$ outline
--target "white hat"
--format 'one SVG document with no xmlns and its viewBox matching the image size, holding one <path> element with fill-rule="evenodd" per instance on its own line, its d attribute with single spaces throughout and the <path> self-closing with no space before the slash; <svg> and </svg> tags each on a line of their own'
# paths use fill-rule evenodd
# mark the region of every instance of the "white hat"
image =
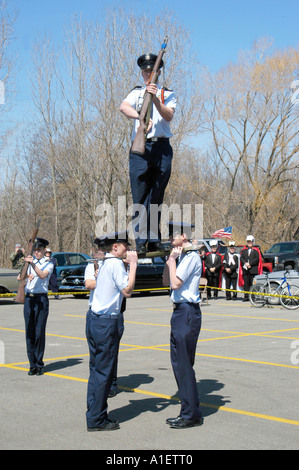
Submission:
<svg viewBox="0 0 299 470">
<path fill-rule="evenodd" d="M 253 241 L 254 243 L 254 237 L 252 235 L 248 235 L 246 239 L 246 241 Z"/>
<path fill-rule="evenodd" d="M 215 240 L 211 240 L 213 241 L 210 241 L 210 246 L 217 246 L 218 244 L 219 243 Z"/>
<path fill-rule="evenodd" d="M 229 246 L 235 246 L 235 241 L 230 241 L 229 244 Z"/>
</svg>

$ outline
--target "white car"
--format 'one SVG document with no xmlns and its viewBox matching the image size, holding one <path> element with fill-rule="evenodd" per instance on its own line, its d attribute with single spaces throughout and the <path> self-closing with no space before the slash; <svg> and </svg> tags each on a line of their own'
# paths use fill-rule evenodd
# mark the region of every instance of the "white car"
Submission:
<svg viewBox="0 0 299 470">
<path fill-rule="evenodd" d="M 20 271 L 16 269 L 0 268 L 0 294 L 10 293 L 17 292 L 19 286 L 19 282 L 17 281 L 17 277 Z"/>
</svg>

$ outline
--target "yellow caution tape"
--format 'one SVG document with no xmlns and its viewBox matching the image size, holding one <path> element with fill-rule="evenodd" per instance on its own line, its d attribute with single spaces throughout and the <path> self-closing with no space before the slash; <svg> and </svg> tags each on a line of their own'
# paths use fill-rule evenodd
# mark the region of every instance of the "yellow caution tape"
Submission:
<svg viewBox="0 0 299 470">
<path fill-rule="evenodd" d="M 62 296 L 65 295 L 88 295 L 91 291 L 76 291 L 78 292 L 72 291 L 54 293 L 50 291 L 48 293 L 49 296 L 56 295 Z M 279 294 L 258 292 L 254 292 L 254 295 L 261 295 L 268 296 L 272 297 L 298 299 L 299 301 L 299 296 L 292 296 Z M 211 289 L 215 289 L 224 291 L 235 292 L 245 294 L 252 294 L 252 291 L 235 290 L 231 289 L 219 288 L 212 286 L 201 286 L 200 284 L 199 288 L 202 288 L 206 287 Z M 158 291 L 162 291 L 169 290 L 169 287 L 164 287 L 162 288 L 137 289 L 132 290 L 134 292 L 141 292 Z M 17 293 L 8 293 L 4 294 L 0 294 L 0 298 L 4 298 L 15 297 Z"/>
</svg>

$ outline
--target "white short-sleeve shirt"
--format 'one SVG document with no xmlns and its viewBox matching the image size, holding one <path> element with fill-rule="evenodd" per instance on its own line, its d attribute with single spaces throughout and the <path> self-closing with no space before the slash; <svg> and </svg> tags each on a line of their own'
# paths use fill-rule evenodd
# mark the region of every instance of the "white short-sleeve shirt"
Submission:
<svg viewBox="0 0 299 470">
<path fill-rule="evenodd" d="M 128 274 L 121 259 L 115 257 L 108 253 L 105 258 L 97 277 L 96 287 L 95 287 L 91 305 L 91 309 L 95 314 L 99 315 L 103 314 L 116 315 L 120 313 L 123 295 L 121 291 L 128 285 Z"/>
<path fill-rule="evenodd" d="M 47 293 L 48 291 L 49 280 L 52 273 L 54 269 L 54 264 L 45 257 L 40 260 L 34 259 L 33 262 L 37 267 L 43 271 L 48 270 L 48 275 L 43 280 L 39 277 L 31 266 L 28 266 L 27 274 L 33 274 L 34 278 L 30 282 L 28 278 L 25 288 L 25 293 Z"/>
<path fill-rule="evenodd" d="M 200 295 L 199 290 L 200 280 L 202 269 L 202 264 L 201 259 L 198 253 L 194 251 L 190 251 L 181 255 L 181 259 L 178 264 L 176 271 L 176 276 L 184 283 L 177 289 L 172 291 L 171 296 L 171 300 L 176 303 L 185 302 L 200 303 Z"/>
<path fill-rule="evenodd" d="M 153 121 L 152 127 L 147 135 L 147 138 L 158 137 L 170 138 L 172 135 L 170 128 L 170 123 L 164 120 L 153 103 L 152 115 L 151 117 Z M 146 87 L 136 87 L 127 96 L 124 101 L 128 102 L 132 107 L 138 111 L 140 111 L 142 104 Z M 171 108 L 176 108 L 176 103 L 177 101 L 174 93 L 172 90 L 164 89 L 164 105 Z M 131 138 L 132 142 L 134 140 L 137 130 L 139 126 L 139 120 L 135 118 L 134 126 Z M 157 83 L 158 90 L 157 94 L 157 98 L 162 99 L 162 87 Z"/>
</svg>

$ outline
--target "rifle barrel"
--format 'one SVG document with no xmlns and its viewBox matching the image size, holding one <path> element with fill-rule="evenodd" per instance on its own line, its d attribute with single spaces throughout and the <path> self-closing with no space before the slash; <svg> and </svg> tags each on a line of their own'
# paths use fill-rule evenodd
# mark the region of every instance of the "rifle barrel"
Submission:
<svg viewBox="0 0 299 470">
<path fill-rule="evenodd" d="M 26 279 L 27 271 L 29 264 L 28 262 L 25 262 L 20 275 L 20 282 L 18 290 L 16 296 L 14 300 L 19 303 L 25 303 L 25 293 Z M 35 228 L 32 236 L 29 242 L 27 254 L 26 256 L 32 255 L 33 251 L 34 241 L 37 236 L 41 221 L 41 217 L 39 217 Z"/>
</svg>

